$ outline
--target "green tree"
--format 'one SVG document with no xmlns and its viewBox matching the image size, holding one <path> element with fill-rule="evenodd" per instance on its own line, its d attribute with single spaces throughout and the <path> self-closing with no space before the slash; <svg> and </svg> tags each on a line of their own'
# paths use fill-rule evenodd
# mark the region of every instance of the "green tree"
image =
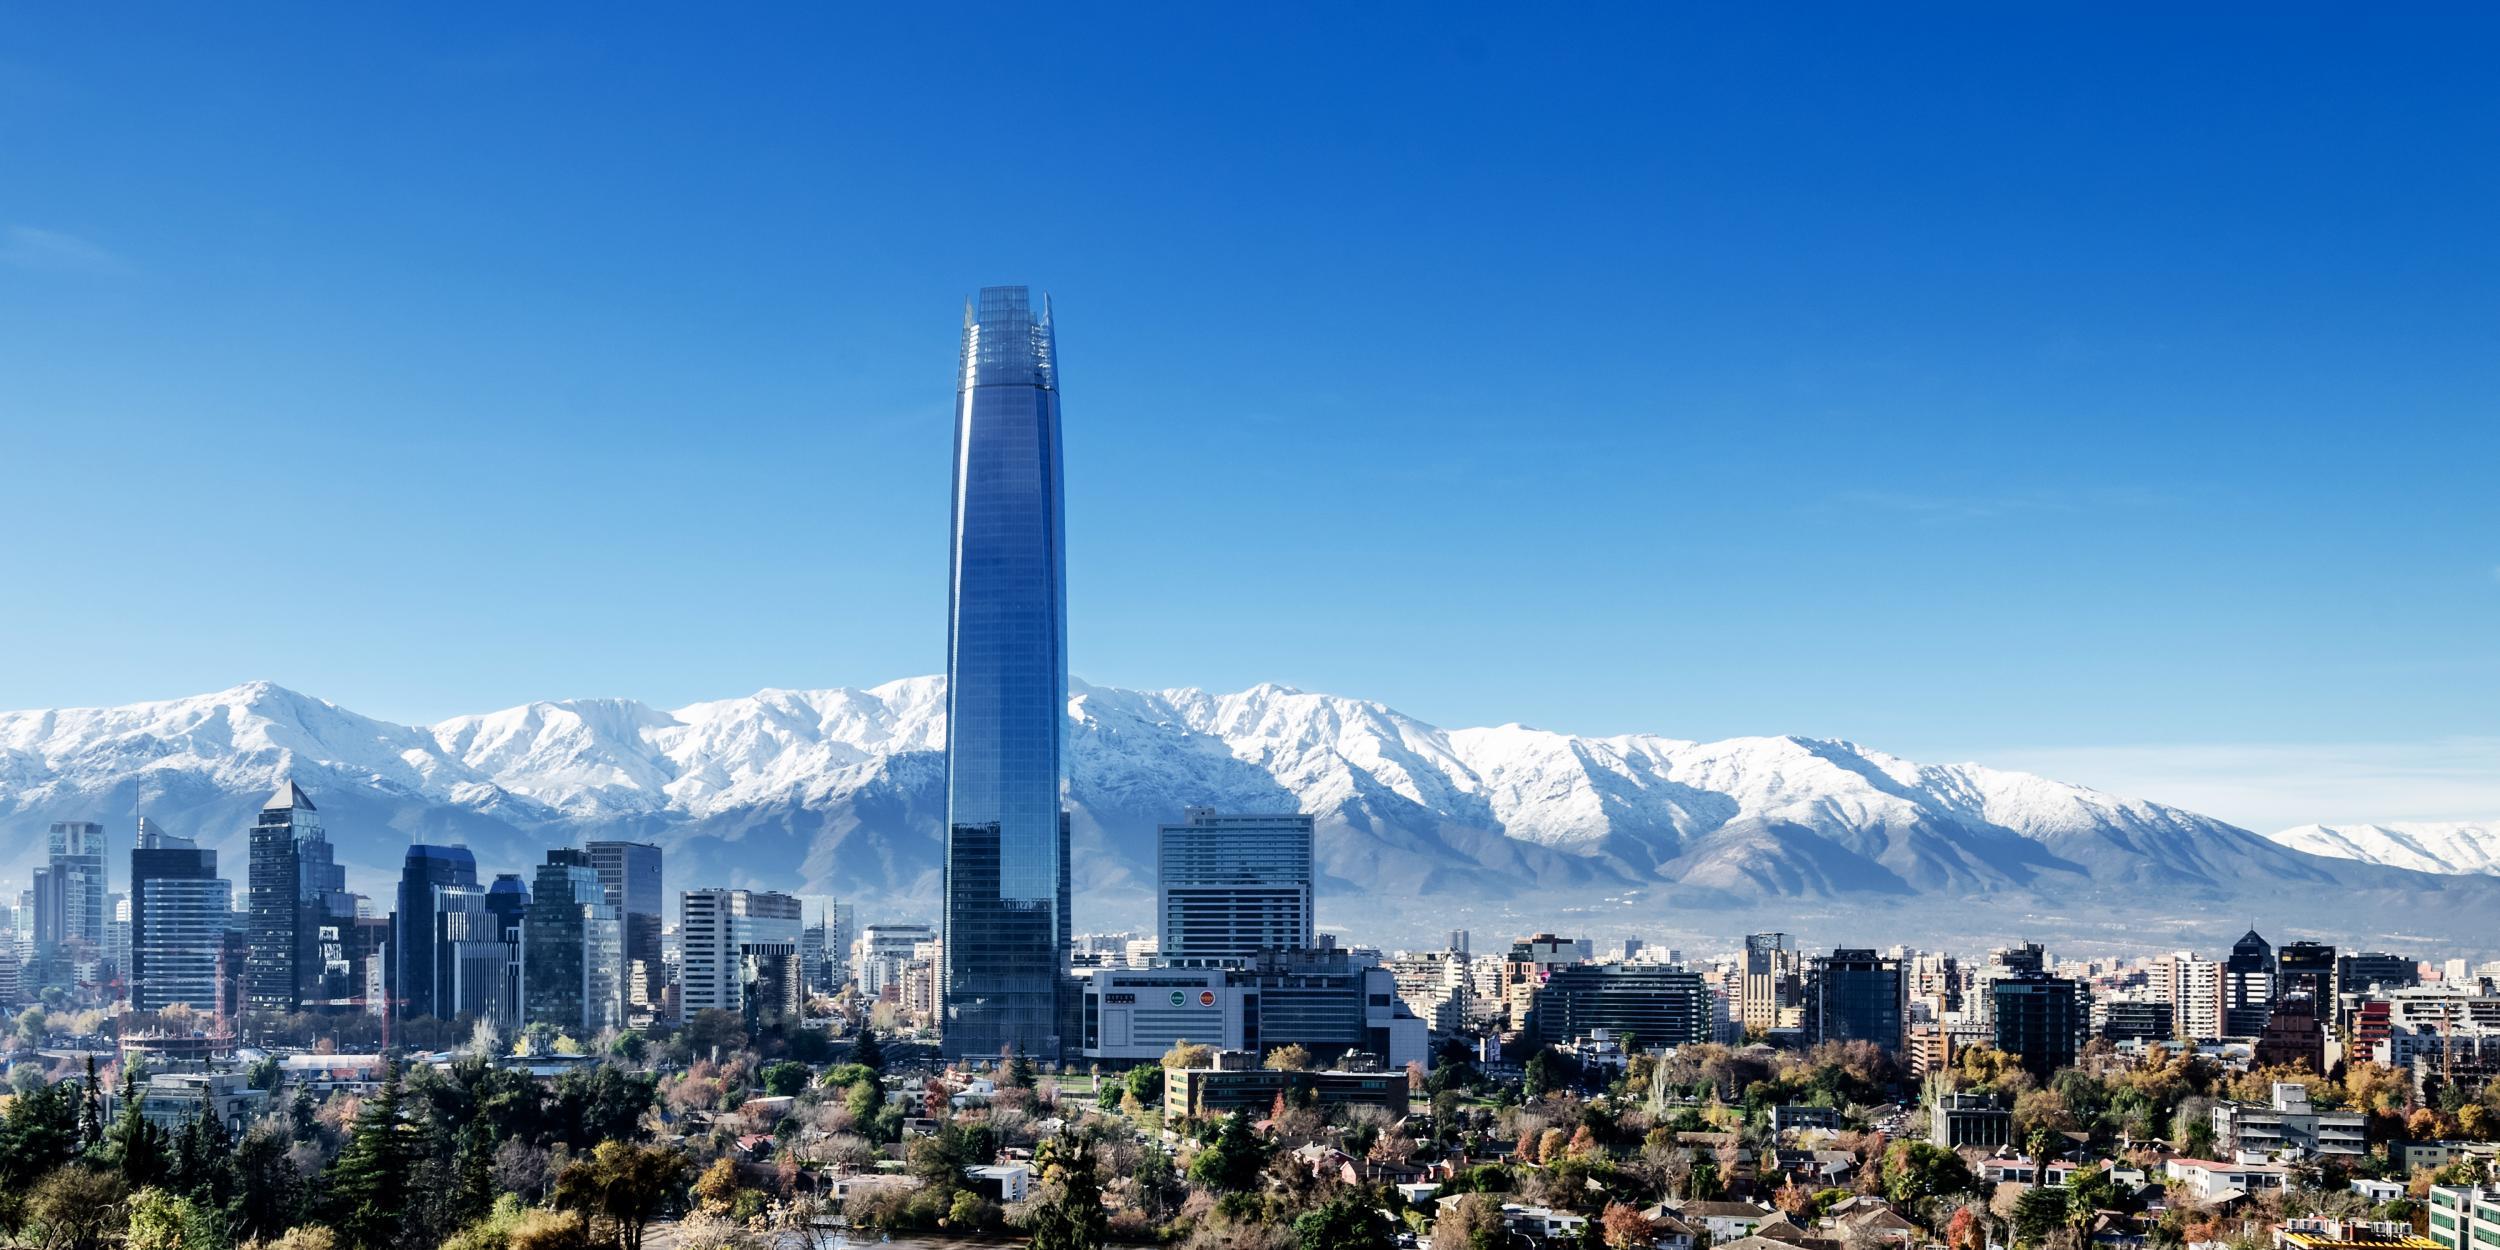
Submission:
<svg viewBox="0 0 2500 1250">
<path fill-rule="evenodd" d="M 66 1081 L 39 1087 L 16 1096 L 0 1126 L 0 1184 L 15 1192 L 22 1192 L 39 1179 L 68 1161 L 80 1148 L 80 1088 Z"/>
<path fill-rule="evenodd" d="M 78 1147 L 82 1150 L 92 1150 L 102 1142 L 104 1134 L 100 1084 L 94 1054 L 85 1057 L 85 1078 L 80 1087 L 81 1093 L 77 1123 Z"/>
<path fill-rule="evenodd" d="M 784 1060 L 764 1065 L 759 1074 L 763 1087 L 768 1095 L 793 1096 L 805 1091 L 814 1074 L 807 1064 Z"/>
<path fill-rule="evenodd" d="M 24 1242 L 44 1250 L 107 1250 L 119 1241 L 125 1225 L 127 1192 L 116 1172 L 75 1163 L 57 1169 L 37 1182 L 27 1196 Z"/>
<path fill-rule="evenodd" d="M 858 1064 L 875 1073 L 882 1074 L 887 1062 L 879 1036 L 873 1028 L 863 1025 L 852 1045 L 848 1062 Z"/>
<path fill-rule="evenodd" d="M 1351 1196 L 1338 1196 L 1295 1218 L 1291 1227 L 1299 1250 L 1391 1250 L 1394 1244 L 1389 1223 L 1370 1202 Z"/>
<path fill-rule="evenodd" d="M 287 1131 L 265 1123 L 248 1129 L 235 1151 L 235 1173 L 239 1185 L 227 1208 L 227 1227 L 236 1239 L 274 1240 L 298 1223 L 305 1203 L 304 1181 L 289 1156 L 294 1142 Z"/>
<path fill-rule="evenodd" d="M 1977 1192 L 1977 1181 L 1966 1164 L 1957 1154 L 1925 1141 L 1895 1142 L 1886 1156 L 1880 1173 L 1886 1196 L 1896 1205 L 1926 1211 L 1936 1202 L 1947 1197 Z"/>
<path fill-rule="evenodd" d="M 167 1177 L 171 1162 L 166 1133 L 142 1114 L 143 1095 L 135 1064 L 124 1063 L 118 1096 L 121 1108 L 96 1155 L 99 1161 L 116 1168 L 129 1188 L 135 1192 L 156 1184 Z"/>
<path fill-rule="evenodd" d="M 2016 1198 L 2012 1219 L 2017 1245 L 2039 1245 L 2050 1235 L 2065 1226 L 2067 1215 L 2067 1198 L 2064 1189 L 2036 1184 L 2022 1193 Z"/>
<path fill-rule="evenodd" d="M 1141 1103 L 1153 1104 L 1161 1102 L 1165 1082 L 1164 1069 L 1159 1065 L 1142 1065 L 1129 1070 L 1125 1078 L 1126 1090 Z"/>
<path fill-rule="evenodd" d="M 1035 1067 L 1030 1057 L 1019 1051 L 1012 1051 L 1003 1066 L 1001 1083 L 1008 1088 L 1033 1089 L 1036 1082 Z"/>
<path fill-rule="evenodd" d="M 1189 1170 L 1192 1178 L 1211 1188 L 1232 1192 L 1246 1192 L 1257 1187 L 1266 1159 L 1266 1148 L 1251 1129 L 1246 1114 L 1237 1109 L 1225 1119 L 1214 1139 L 1192 1159 Z"/>
<path fill-rule="evenodd" d="M 400 1072 L 395 1064 L 386 1067 L 381 1088 L 366 1102 L 344 1147 L 323 1176 L 324 1190 L 319 1204 L 326 1222 L 352 1250 L 380 1250 L 401 1245 L 409 1233 L 418 1155 L 415 1135 L 402 1114 L 403 1090 Z"/>
<path fill-rule="evenodd" d="M 1109 1226 L 1093 1155 L 1078 1140 L 1064 1135 L 1044 1145 L 1036 1157 L 1042 1168 L 1042 1193 L 1030 1220 L 1030 1250 L 1098 1250 L 1108 1238 Z"/>
</svg>

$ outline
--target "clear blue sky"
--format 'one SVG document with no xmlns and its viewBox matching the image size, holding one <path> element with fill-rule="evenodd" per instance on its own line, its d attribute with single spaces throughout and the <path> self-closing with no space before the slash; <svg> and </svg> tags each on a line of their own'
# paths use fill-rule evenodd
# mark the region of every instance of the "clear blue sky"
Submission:
<svg viewBox="0 0 2500 1250">
<path fill-rule="evenodd" d="M 114 703 L 270 678 L 377 715 L 414 721 L 545 697 L 625 694 L 665 705 L 777 686 L 864 684 L 942 668 L 945 475 L 960 301 L 980 284 L 1026 281 L 1056 296 L 1065 369 L 1074 669 L 1101 684 L 1234 688 L 1264 679 L 1380 699 L 1430 720 L 1698 736 L 1802 731 L 1950 758 L 2153 743 L 2381 743 L 2492 735 L 2500 695 L 2500 107 L 2490 9 L 1987 5 L 1493 9 L 1065 6 L 546 11 L 366 6 L 16 6 L 0 42 L 0 707 Z"/>
</svg>

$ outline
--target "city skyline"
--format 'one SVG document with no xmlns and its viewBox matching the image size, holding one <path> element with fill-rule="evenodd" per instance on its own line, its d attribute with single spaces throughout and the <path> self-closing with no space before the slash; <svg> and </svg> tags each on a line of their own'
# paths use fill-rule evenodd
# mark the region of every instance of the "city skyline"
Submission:
<svg viewBox="0 0 2500 1250">
<path fill-rule="evenodd" d="M 907 208 L 946 201 L 941 135 L 968 117 L 908 70 L 936 32 L 874 18 L 840 36 L 879 51 L 850 86 L 801 86 L 773 47 L 710 31 L 758 67 L 751 92 L 677 64 L 665 97 L 625 88 L 553 29 L 375 17 L 129 33 L 106 64 L 83 14 L 37 14 L 0 92 L 18 194 L 0 215 L 0 422 L 23 454 L 0 471 L 32 534 L 0 555 L 0 578 L 56 606 L 0 621 L 0 647 L 50 661 L 0 674 L 0 707 L 107 706 L 268 678 L 407 722 L 568 695 L 682 703 L 772 688 L 858 687 L 943 667 L 906 605 L 926 601 L 936 508 L 921 493 L 944 405 L 926 398 L 926 329 L 976 283 L 1021 277 L 1083 310 L 1089 472 L 1070 484 L 1073 671 L 1108 686 L 1240 689 L 1263 679 L 1381 701 L 1443 726 L 1521 722 L 1581 733 L 1836 735 L 1924 759 L 2082 760 L 2062 776 L 2213 808 L 2147 777 L 2248 794 L 2335 760 L 2343 786 L 2393 798 L 2431 757 L 2457 798 L 2406 816 L 2487 819 L 2499 810 L 2486 709 L 2500 666 L 2481 627 L 2500 598 L 2476 397 L 2492 377 L 2467 328 L 2490 303 L 2489 264 L 2465 213 L 2489 174 L 2441 155 L 2488 138 L 2495 120 L 2455 50 L 2365 28 L 2327 49 L 2299 14 L 2251 24 L 2184 15 L 2171 41 L 2355 68 L 2284 100 L 2263 57 L 2209 56 L 2186 78 L 2161 54 L 2040 10 L 1939 27 L 1829 14 L 1855 37 L 1826 47 L 1774 15 L 1653 15 L 1625 40 L 1466 18 L 1425 34 L 1434 56 L 1378 63 L 1376 22 L 1279 27 L 1232 47 L 1183 16 L 1156 42 L 1195 74 L 1122 69 L 1142 30 L 1072 44 L 1085 85 L 1029 100 L 1029 121 L 1074 157 L 1066 194 L 1007 224 Z M 80 508 L 83 481 L 162 501 L 247 477 L 272 445 L 320 468 L 294 485 L 328 520 L 282 537 L 361 611 L 350 633 L 254 616 L 246 548 L 147 508 Z M 305 191 L 235 133 L 334 152 L 393 204 L 334 188 L 278 204 L 281 225 L 199 182 L 173 215 L 120 192 L 178 104 L 226 123 L 193 154 Z M 495 215 L 445 215 L 426 185 L 481 189 L 551 142 L 583 144 L 578 174 L 529 163 L 534 196 Z M 1177 567 L 1254 600 L 1329 607 L 1258 623 L 1158 611 Z M 341 145 L 341 132 L 389 111 L 380 82 L 417 93 L 460 144 Z M 652 118 L 690 96 L 720 153 L 600 143 L 607 117 Z M 296 69 L 336 43 L 374 48 L 309 111 L 275 71 L 236 87 L 203 65 Z M 2026 50 L 1880 93 L 1864 45 L 1929 63 L 1990 36 Z M 1648 48 L 1677 72 L 1570 76 L 1536 59 L 1558 46 Z M 1312 70 L 1256 111 L 1222 91 L 1262 43 Z M 799 124 L 891 100 L 899 140 L 860 149 Z M 1238 197 L 1164 196 L 1119 154 L 1155 150 Z M 595 583 L 621 612 L 505 612 L 521 594 Z M 1176 519 L 1155 484 L 1218 467 L 1238 484 Z M 593 111 L 503 125 L 521 100 L 578 88 Z M 1161 99 L 1194 141 L 1173 145 L 1117 102 Z M 625 169 L 675 170 L 652 206 L 609 193 Z M 629 26 L 609 54 L 636 65 L 682 45 Z M 1245 351 L 1261 361 L 1257 388 L 1200 385 Z M 829 568 L 791 577 L 784 541 L 836 549 Z M 140 578 L 165 613 L 101 613 Z M 687 255 L 628 245 L 681 220 Z M 703 607 L 760 592 L 782 610 L 726 616 Z M 1223 300 L 1222 334 L 1168 310 Z M 1588 233 L 1616 241 L 1605 267 L 1576 256 Z M 1937 162 L 1927 135 L 1966 144 L 1963 160 Z M 1998 102 L 1974 120 L 1955 81 Z M 883 171 L 851 194 L 839 170 Z"/>
</svg>

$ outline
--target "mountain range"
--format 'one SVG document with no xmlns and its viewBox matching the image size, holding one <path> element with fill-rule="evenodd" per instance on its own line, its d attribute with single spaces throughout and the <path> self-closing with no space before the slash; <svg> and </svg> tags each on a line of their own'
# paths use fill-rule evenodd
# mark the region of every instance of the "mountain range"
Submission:
<svg viewBox="0 0 2500 1250">
<path fill-rule="evenodd" d="M 1444 730 L 1370 702 L 1263 684 L 1237 693 L 1124 690 L 1075 684 L 1068 721 L 1079 929 L 1143 927 L 1152 911 L 1155 828 L 1194 804 L 1234 811 L 1306 811 L 1318 818 L 1322 925 L 1374 943 L 1430 941 L 1459 926 L 1499 942 L 1529 928 L 1705 944 L 1759 927 L 1860 944 L 2037 937 L 2112 948 L 2217 943 L 2258 922 L 2286 933 L 2406 950 L 2489 949 L 2500 892 L 2490 829 L 2433 834 L 2418 826 L 2311 827 L 2268 838 L 2196 813 L 1978 764 L 1922 765 L 1842 740 L 1758 736 L 1703 743 L 1648 735 L 1582 737 L 1518 726 Z M 410 840 L 467 842 L 485 868 L 526 873 L 546 848 L 594 836 L 651 840 L 666 847 L 669 889 L 721 883 L 798 890 L 857 903 L 865 919 L 933 919 L 942 859 L 944 681 L 916 677 L 866 689 L 776 690 L 669 710 L 613 699 L 542 702 L 418 727 L 383 721 L 263 681 L 178 701 L 0 714 L 0 866 L 23 880 L 53 819 L 102 819 L 121 839 L 135 812 L 220 849 L 225 874 L 240 881 L 252 813 L 281 778 L 310 791 L 355 885 L 383 901 Z"/>
</svg>

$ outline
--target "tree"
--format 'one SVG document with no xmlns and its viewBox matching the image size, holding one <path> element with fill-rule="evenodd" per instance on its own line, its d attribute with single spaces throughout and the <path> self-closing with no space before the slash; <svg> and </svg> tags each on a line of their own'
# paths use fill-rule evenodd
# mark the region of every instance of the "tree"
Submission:
<svg viewBox="0 0 2500 1250">
<path fill-rule="evenodd" d="M 139 1191 L 129 1202 L 126 1250 L 225 1250 L 223 1221 L 210 1209 L 164 1189 L 152 1188 Z"/>
<path fill-rule="evenodd" d="M 1233 1192 L 1245 1192 L 1256 1187 L 1265 1164 L 1265 1148 L 1252 1131 L 1245 1113 L 1237 1109 L 1225 1119 L 1215 1138 L 1192 1159 L 1189 1170 L 1192 1179 L 1211 1188 Z"/>
<path fill-rule="evenodd" d="M 1101 1189 L 1092 1152 L 1072 1137 L 1063 1135 L 1044 1145 L 1036 1157 L 1043 1169 L 1041 1194 L 1030 1220 L 1030 1250 L 1099 1250 L 1109 1235 L 1109 1220 L 1102 1204 Z"/>
<path fill-rule="evenodd" d="M 124 1226 L 126 1191 L 117 1173 L 84 1165 L 71 1165 L 57 1169 L 37 1183 L 27 1196 L 25 1228 L 20 1239 L 34 1250 L 106 1250 L 117 1242 Z"/>
<path fill-rule="evenodd" d="M 1212 1064 L 1213 1053 L 1210 1047 L 1180 1039 L 1162 1057 L 1160 1067 L 1167 1069 L 1191 1069 L 1208 1067 Z"/>
<path fill-rule="evenodd" d="M 126 1185 L 135 1191 L 151 1186 L 164 1179 L 170 1167 L 168 1143 L 164 1131 L 142 1115 L 143 1094 L 138 1082 L 135 1064 L 124 1063 L 118 1098 L 122 1107 L 97 1154 L 100 1160 L 118 1168 Z"/>
<path fill-rule="evenodd" d="M 1020 1051 L 1011 1050 L 1002 1066 L 1001 1084 L 1007 1088 L 1028 1090 L 1034 1088 L 1036 1083 L 1036 1072 L 1032 1060 Z"/>
<path fill-rule="evenodd" d="M 1612 1201 L 1605 1206 L 1598 1222 L 1602 1229 L 1604 1244 L 1612 1250 L 1644 1250 L 1654 1244 L 1656 1233 L 1655 1225 L 1636 1207 L 1620 1201 Z"/>
<path fill-rule="evenodd" d="M 298 1223 L 305 1197 L 303 1180 L 289 1156 L 293 1141 L 287 1131 L 265 1122 L 249 1129 L 235 1151 L 235 1169 L 240 1189 L 229 1203 L 227 1216 L 230 1233 L 239 1239 L 274 1239 Z"/>
<path fill-rule="evenodd" d="M 848 1062 L 858 1064 L 875 1073 L 882 1073 L 887 1061 L 877 1032 L 871 1027 L 863 1026 L 853 1043 Z"/>
<path fill-rule="evenodd" d="M 2019 1244 L 2037 1245 L 2065 1225 L 2067 1216 L 2067 1201 L 2064 1189 L 2042 1185 L 2035 1185 L 2025 1190 L 2016 1199 L 2012 1216 L 2012 1224 Z"/>
<path fill-rule="evenodd" d="M 17 1095 L 0 1124 L 0 1184 L 15 1192 L 23 1192 L 37 1180 L 69 1160 L 80 1149 L 80 1108 L 79 1087 L 65 1081 L 38 1087 Z"/>
<path fill-rule="evenodd" d="M 1132 1069 L 1126 1074 L 1125 1082 L 1129 1095 L 1147 1105 L 1161 1102 L 1165 1081 L 1164 1068 L 1160 1065 L 1142 1065 Z"/>
<path fill-rule="evenodd" d="M 763 1087 L 768 1095 L 791 1096 L 802 1093 L 814 1076 L 808 1065 L 794 1061 L 784 1060 L 765 1065 L 759 1074 Z"/>
<path fill-rule="evenodd" d="M 409 1231 L 417 1153 L 402 1116 L 403 1086 L 396 1064 L 386 1067 L 380 1090 L 364 1104 L 348 1141 L 324 1177 L 325 1187 L 321 1205 L 326 1221 L 353 1250 L 372 1250 L 399 1245 Z"/>
<path fill-rule="evenodd" d="M 649 1224 L 664 1212 L 675 1191 L 685 1183 L 691 1168 L 684 1155 L 674 1149 L 611 1140 L 600 1143 L 587 1158 L 566 1165 L 555 1181 L 554 1204 L 560 1209 L 578 1212 L 586 1219 L 594 1242 L 619 1250 L 640 1250 Z"/>
<path fill-rule="evenodd" d="M 1369 1202 L 1353 1196 L 1338 1196 L 1296 1218 L 1291 1226 L 1299 1250 L 1393 1250 L 1394 1245 L 1389 1224 Z"/>
<path fill-rule="evenodd" d="M 1881 1173 L 1886 1196 L 1898 1206 L 1923 1208 L 1941 1198 L 1977 1192 L 1977 1181 L 1966 1164 L 1957 1154 L 1924 1141 L 1894 1142 L 1886 1157 Z"/>
<path fill-rule="evenodd" d="M 85 1059 L 85 1079 L 81 1085 L 81 1096 L 77 1120 L 77 1145 L 82 1150 L 91 1150 L 101 1143 L 103 1136 L 101 1089 L 94 1055 L 90 1052 Z"/>
<path fill-rule="evenodd" d="M 1502 1250 L 1508 1239 L 1498 1197 L 1479 1193 L 1470 1193 L 1440 1200 L 1430 1236 L 1430 1250 Z"/>
<path fill-rule="evenodd" d="M 1293 1072 L 1308 1071 L 1312 1066 L 1313 1058 L 1310 1051 L 1299 1044 L 1289 1044 L 1269 1050 L 1262 1065 L 1269 1070 Z"/>
</svg>

